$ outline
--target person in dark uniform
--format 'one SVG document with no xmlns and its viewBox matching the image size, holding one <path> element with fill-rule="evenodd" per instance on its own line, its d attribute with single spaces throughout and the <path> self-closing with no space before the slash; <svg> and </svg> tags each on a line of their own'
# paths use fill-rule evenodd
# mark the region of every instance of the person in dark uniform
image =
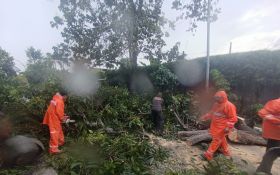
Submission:
<svg viewBox="0 0 280 175">
<path fill-rule="evenodd" d="M 163 102 L 162 93 L 160 92 L 153 98 L 152 103 L 152 109 L 151 113 L 152 117 L 156 132 L 160 134 L 162 134 L 164 129 L 164 117 L 162 111 L 162 106 Z"/>
</svg>

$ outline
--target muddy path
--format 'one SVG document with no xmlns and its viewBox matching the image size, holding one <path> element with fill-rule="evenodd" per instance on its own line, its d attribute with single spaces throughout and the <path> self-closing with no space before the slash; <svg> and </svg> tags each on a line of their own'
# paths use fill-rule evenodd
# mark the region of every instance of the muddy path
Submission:
<svg viewBox="0 0 280 175">
<path fill-rule="evenodd" d="M 202 169 L 204 165 L 208 162 L 201 160 L 200 156 L 206 148 L 199 146 L 190 146 L 183 141 L 175 140 L 167 140 L 163 138 L 155 136 L 156 135 L 149 134 L 150 139 L 152 144 L 161 146 L 166 149 L 169 153 L 168 159 L 161 163 L 157 163 L 152 169 L 152 173 L 160 175 L 164 174 L 166 171 L 171 170 L 176 171 L 188 169 Z M 249 175 L 253 174 L 260 163 L 263 155 L 265 151 L 265 147 L 257 146 L 230 144 L 230 148 L 232 155 L 233 160 L 238 166 L 241 170 L 246 171 Z M 273 175 L 280 175 L 280 159 L 278 158 L 274 163 L 272 171 Z"/>
</svg>

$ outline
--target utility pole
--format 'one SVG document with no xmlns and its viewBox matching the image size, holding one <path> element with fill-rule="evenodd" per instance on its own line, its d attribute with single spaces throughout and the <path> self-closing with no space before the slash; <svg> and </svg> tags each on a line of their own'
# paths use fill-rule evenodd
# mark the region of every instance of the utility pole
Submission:
<svg viewBox="0 0 280 175">
<path fill-rule="evenodd" d="M 207 18 L 207 57 L 206 72 L 206 90 L 208 91 L 209 85 L 209 81 L 210 65 L 210 59 L 209 55 L 210 49 L 210 10 L 211 0 L 208 0 Z"/>
<path fill-rule="evenodd" d="M 232 42 L 230 42 L 229 53 L 230 54 L 231 54 L 232 48 Z"/>
</svg>

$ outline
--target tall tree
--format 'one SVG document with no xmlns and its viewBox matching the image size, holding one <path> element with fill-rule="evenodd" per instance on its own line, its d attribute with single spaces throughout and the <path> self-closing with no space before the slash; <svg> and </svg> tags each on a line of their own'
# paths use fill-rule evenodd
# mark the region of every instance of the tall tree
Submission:
<svg viewBox="0 0 280 175">
<path fill-rule="evenodd" d="M 0 72 L 3 76 L 8 77 L 16 75 L 16 72 L 14 68 L 15 68 L 14 58 L 13 57 L 9 55 L 9 53 L 4 50 L 0 47 Z"/>
<path fill-rule="evenodd" d="M 197 23 L 203 21 L 207 21 L 207 14 L 208 4 L 208 0 L 188 0 L 190 1 L 182 0 L 173 0 L 172 4 L 172 8 L 182 12 L 180 16 L 176 19 L 179 20 L 188 20 L 190 24 L 190 27 L 189 25 L 188 30 L 194 31 L 197 27 Z M 216 20 L 217 20 L 217 16 L 220 12 L 221 9 L 218 6 L 218 4 L 219 0 L 210 0 L 210 19 L 212 22 Z"/>
<path fill-rule="evenodd" d="M 69 53 L 67 57 L 72 57 L 73 61 L 82 61 L 90 65 L 103 65 L 110 67 L 119 62 L 119 58 L 128 56 L 132 66 L 136 66 L 139 55 L 141 53 L 145 55 L 154 55 L 165 43 L 162 38 L 163 34 L 161 27 L 165 22 L 161 12 L 162 0 L 61 0 L 59 8 L 63 15 L 63 18 L 55 17 L 52 26 L 57 27 L 62 24 L 63 28 L 62 35 L 64 38 L 64 45 L 59 46 L 64 46 L 64 50 Z M 58 53 L 60 48 L 55 48 Z"/>
<path fill-rule="evenodd" d="M 28 58 L 28 63 L 30 64 L 35 63 L 41 60 L 43 60 L 43 55 L 41 51 L 41 50 L 38 49 L 37 51 L 34 47 L 30 46 L 32 47 L 29 47 L 26 51 L 26 55 Z"/>
<path fill-rule="evenodd" d="M 33 47 L 29 47 L 26 51 L 26 55 L 28 58 L 27 66 L 25 72 L 23 73 L 27 79 L 29 83 L 33 84 L 41 84 L 49 80 L 51 76 L 55 74 L 57 69 L 56 68 L 56 60 L 54 60 L 52 54 L 46 53 L 48 54 L 43 54 L 40 49 L 36 49 Z"/>
<path fill-rule="evenodd" d="M 3 106 L 6 102 L 10 100 L 9 97 L 9 92 L 11 83 L 11 79 L 16 76 L 16 71 L 14 70 L 14 66 L 15 66 L 13 57 L 10 56 L 9 53 L 4 50 L 0 47 L 0 111 L 1 111 Z"/>
<path fill-rule="evenodd" d="M 54 27 L 62 27 L 62 35 L 65 41 L 54 48 L 54 56 L 63 60 L 67 60 L 81 62 L 91 66 L 99 66 L 114 67 L 114 65 L 119 64 L 121 58 L 129 57 L 130 65 L 134 67 L 137 66 L 137 61 L 139 56 L 146 58 L 152 58 L 163 59 L 161 48 L 165 45 L 163 38 L 162 26 L 168 22 L 164 17 L 162 11 L 162 5 L 164 0 L 60 0 L 59 8 L 63 16 L 61 17 L 56 16 L 50 24 Z M 173 2 L 173 7 L 179 10 L 187 8 L 188 13 L 182 13 L 190 19 L 191 19 L 193 24 L 201 18 L 201 14 L 206 9 L 202 2 L 201 4 L 198 3 L 206 0 L 191 0 L 186 8 L 179 0 L 169 1 L 165 2 Z M 194 6 L 192 4 L 199 4 Z"/>
</svg>

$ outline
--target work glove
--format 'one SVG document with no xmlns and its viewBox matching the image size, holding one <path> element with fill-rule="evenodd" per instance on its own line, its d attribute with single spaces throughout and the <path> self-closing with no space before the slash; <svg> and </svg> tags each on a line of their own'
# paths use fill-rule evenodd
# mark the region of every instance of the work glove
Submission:
<svg viewBox="0 0 280 175">
<path fill-rule="evenodd" d="M 67 120 L 71 118 L 68 116 L 64 116 L 62 122 L 65 123 L 66 123 Z"/>
<path fill-rule="evenodd" d="M 71 120 L 69 117 L 65 122 L 67 124 L 76 122 L 74 121 L 76 120 Z"/>
<path fill-rule="evenodd" d="M 270 114 L 269 114 L 265 116 L 264 119 L 265 120 L 270 120 L 274 119 L 274 116 Z"/>
<path fill-rule="evenodd" d="M 229 133 L 231 129 L 227 127 L 227 128 L 224 129 L 224 133 L 226 134 L 230 134 Z"/>
</svg>

